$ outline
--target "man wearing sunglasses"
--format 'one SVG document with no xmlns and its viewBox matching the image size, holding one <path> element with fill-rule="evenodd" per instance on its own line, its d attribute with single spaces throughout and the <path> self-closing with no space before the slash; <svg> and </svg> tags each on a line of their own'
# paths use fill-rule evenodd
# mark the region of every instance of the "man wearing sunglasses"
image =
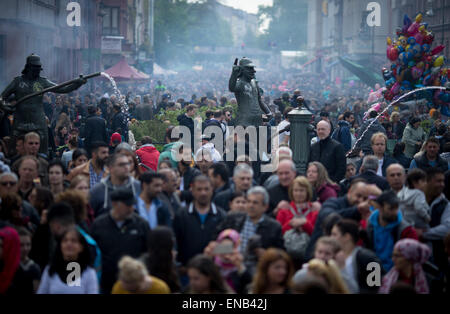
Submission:
<svg viewBox="0 0 450 314">
<path fill-rule="evenodd" d="M 15 173 L 11 172 L 7 172 L 0 174 L 0 198 L 7 194 L 14 193 L 18 193 L 19 187 L 19 178 Z M 38 214 L 35 208 L 29 203 L 27 199 L 24 199 L 22 203 L 22 212 L 21 214 L 23 218 L 28 217 L 30 221 L 34 226 L 32 227 L 36 227 L 39 225 L 40 219 Z"/>
</svg>

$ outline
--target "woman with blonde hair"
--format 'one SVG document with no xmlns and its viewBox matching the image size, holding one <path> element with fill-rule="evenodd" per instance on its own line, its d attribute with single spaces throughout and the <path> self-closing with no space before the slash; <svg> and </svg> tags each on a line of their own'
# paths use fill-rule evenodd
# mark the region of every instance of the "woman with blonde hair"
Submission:
<svg viewBox="0 0 450 314">
<path fill-rule="evenodd" d="M 395 137 L 395 139 L 400 140 L 402 139 L 404 130 L 405 128 L 405 124 L 400 121 L 400 113 L 396 111 L 395 111 L 391 113 L 390 120 L 392 127 L 392 132 Z"/>
<path fill-rule="evenodd" d="M 307 171 L 307 178 L 313 188 L 318 202 L 322 204 L 328 199 L 333 197 L 337 197 L 340 189 L 339 186 L 330 179 L 327 171 L 323 164 L 317 161 L 309 163 Z"/>
<path fill-rule="evenodd" d="M 290 208 L 283 208 L 279 210 L 276 219 L 281 225 L 283 234 L 289 230 L 296 229 L 301 232 L 305 232 L 309 235 L 311 235 L 315 224 L 320 207 L 320 203 L 312 203 L 313 192 L 311 185 L 306 177 L 301 176 L 294 179 L 290 186 L 288 191 L 291 202 L 290 204 Z"/>
<path fill-rule="evenodd" d="M 90 226 L 94 220 L 94 211 L 90 204 L 89 203 L 89 177 L 83 174 L 82 174 L 75 176 L 71 181 L 68 191 L 76 191 L 80 193 L 84 200 L 86 205 L 86 217 L 85 221 L 87 225 L 87 227 L 91 227 Z"/>
<path fill-rule="evenodd" d="M 328 260 L 326 263 L 322 260 L 316 259 L 312 259 L 308 264 L 308 274 L 317 278 L 323 281 L 327 285 L 329 294 L 349 294 L 350 292 L 346 285 L 344 280 L 341 275 L 339 268 L 334 260 Z"/>
<path fill-rule="evenodd" d="M 268 248 L 261 257 L 258 263 L 257 268 L 252 284 L 251 293 L 254 294 L 291 294 L 291 282 L 294 272 L 294 267 L 291 258 L 285 251 L 274 248 Z"/>
<path fill-rule="evenodd" d="M 149 275 L 146 266 L 140 261 L 127 256 L 123 256 L 119 262 L 119 273 L 118 277 L 119 279 L 115 284 L 112 290 L 112 294 L 170 294 L 170 290 L 167 284 L 163 281 L 155 277 Z"/>
</svg>

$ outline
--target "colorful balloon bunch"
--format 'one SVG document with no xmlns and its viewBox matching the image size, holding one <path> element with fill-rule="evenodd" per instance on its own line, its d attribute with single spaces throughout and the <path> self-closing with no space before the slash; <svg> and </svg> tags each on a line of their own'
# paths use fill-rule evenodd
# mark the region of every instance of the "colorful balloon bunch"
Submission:
<svg viewBox="0 0 450 314">
<path fill-rule="evenodd" d="M 404 18 L 404 24 L 402 28 L 398 28 L 396 33 L 399 38 L 394 42 L 389 36 L 387 39 L 387 57 L 392 63 L 390 69 L 383 68 L 382 73 L 387 88 L 384 94 L 384 98 L 389 101 L 396 99 L 405 93 L 414 89 L 429 86 L 443 86 L 450 81 L 450 69 L 444 66 L 445 62 L 444 56 L 438 56 L 444 50 L 445 46 L 440 45 L 432 49 L 434 38 L 433 33 L 427 29 L 429 24 L 422 22 L 423 18 L 422 14 L 418 14 L 413 22 L 406 14 Z M 438 90 L 432 91 L 426 95 L 431 105 L 438 106 L 444 104 L 448 104 L 450 100 L 450 93 Z"/>
</svg>

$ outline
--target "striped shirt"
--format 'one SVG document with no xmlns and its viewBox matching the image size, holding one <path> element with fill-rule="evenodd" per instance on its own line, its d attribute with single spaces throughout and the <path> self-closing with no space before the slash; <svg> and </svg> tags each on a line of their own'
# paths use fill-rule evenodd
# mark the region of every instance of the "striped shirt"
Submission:
<svg viewBox="0 0 450 314">
<path fill-rule="evenodd" d="M 240 234 L 241 240 L 240 253 L 245 253 L 246 252 L 247 244 L 249 240 L 256 232 L 258 226 L 264 219 L 264 214 L 255 225 L 254 223 L 253 223 L 249 217 L 250 216 L 247 216 L 243 227 Z"/>
<path fill-rule="evenodd" d="M 89 167 L 90 181 L 90 190 L 92 190 L 95 186 L 98 183 L 102 180 L 104 171 L 103 169 L 98 176 L 93 168 L 92 164 L 91 163 Z"/>
</svg>

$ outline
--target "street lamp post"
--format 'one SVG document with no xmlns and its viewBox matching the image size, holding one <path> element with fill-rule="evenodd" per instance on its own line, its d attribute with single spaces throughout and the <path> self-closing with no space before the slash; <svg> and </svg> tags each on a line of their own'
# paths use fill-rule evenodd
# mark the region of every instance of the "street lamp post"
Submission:
<svg viewBox="0 0 450 314">
<path fill-rule="evenodd" d="M 445 27 L 445 2 L 444 0 L 440 0 L 442 1 L 442 34 L 441 45 L 444 45 L 444 41 Z"/>
<path fill-rule="evenodd" d="M 307 169 L 307 164 L 309 159 L 310 149 L 310 124 L 312 116 L 311 112 L 302 106 L 293 110 L 288 114 L 291 129 L 290 130 L 290 147 L 293 153 L 293 160 L 296 166 L 297 170 L 300 174 L 305 174 Z"/>
</svg>

